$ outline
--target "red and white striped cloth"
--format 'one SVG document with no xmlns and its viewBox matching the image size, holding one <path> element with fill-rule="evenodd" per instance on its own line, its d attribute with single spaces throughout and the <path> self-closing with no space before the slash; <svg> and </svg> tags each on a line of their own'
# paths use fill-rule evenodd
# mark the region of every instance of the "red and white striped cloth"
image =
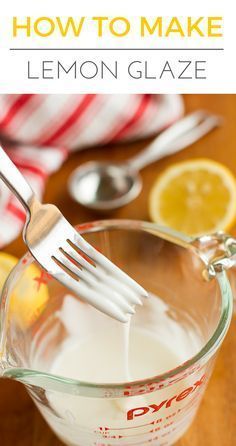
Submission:
<svg viewBox="0 0 236 446">
<path fill-rule="evenodd" d="M 48 176 L 59 168 L 70 152 L 96 145 L 112 144 L 121 141 L 135 140 L 156 134 L 179 118 L 183 113 L 183 102 L 181 97 L 177 95 L 55 95 L 44 95 L 0 95 L 0 139 L 4 141 L 3 146 L 13 161 L 17 165 L 29 182 L 37 195 L 41 198 L 44 190 L 45 182 Z M 22 227 L 25 217 L 23 209 L 19 202 L 9 193 L 4 185 L 0 184 L 0 246 L 7 244 L 17 236 Z"/>
</svg>

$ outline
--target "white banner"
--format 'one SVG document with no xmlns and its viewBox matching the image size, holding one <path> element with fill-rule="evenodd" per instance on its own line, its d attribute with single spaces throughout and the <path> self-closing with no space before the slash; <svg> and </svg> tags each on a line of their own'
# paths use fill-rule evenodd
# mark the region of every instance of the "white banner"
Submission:
<svg viewBox="0 0 236 446">
<path fill-rule="evenodd" d="M 124 93 L 128 92 L 139 93 L 236 93 L 235 30 L 234 1 L 204 1 L 200 0 L 193 5 L 187 0 L 165 0 L 161 6 L 156 2 L 135 2 L 119 1 L 119 6 L 106 1 L 88 1 L 83 3 L 76 1 L 58 2 L 46 1 L 35 2 L 25 1 L 8 1 L 0 18 L 0 52 L 1 58 L 0 81 L 0 93 Z"/>
</svg>

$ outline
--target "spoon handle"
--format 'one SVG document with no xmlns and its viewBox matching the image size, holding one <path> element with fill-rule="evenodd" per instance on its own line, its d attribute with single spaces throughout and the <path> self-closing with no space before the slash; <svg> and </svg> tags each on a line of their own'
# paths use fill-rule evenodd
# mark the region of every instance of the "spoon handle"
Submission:
<svg viewBox="0 0 236 446">
<path fill-rule="evenodd" d="M 25 207 L 26 211 L 30 213 L 30 205 L 35 196 L 33 191 L 30 186 L 21 173 L 14 164 L 2 148 L 0 145 L 0 177 L 8 187 L 16 196 L 20 201 L 24 207 Z"/>
<path fill-rule="evenodd" d="M 127 163 L 132 169 L 138 171 L 150 164 L 160 159 L 165 156 L 172 154 L 180 150 L 185 148 L 198 140 L 206 134 L 222 123 L 222 119 L 218 116 L 202 110 L 200 110 L 186 116 L 174 124 L 155 138 L 154 140 L 147 148 L 137 155 L 129 159 Z"/>
</svg>

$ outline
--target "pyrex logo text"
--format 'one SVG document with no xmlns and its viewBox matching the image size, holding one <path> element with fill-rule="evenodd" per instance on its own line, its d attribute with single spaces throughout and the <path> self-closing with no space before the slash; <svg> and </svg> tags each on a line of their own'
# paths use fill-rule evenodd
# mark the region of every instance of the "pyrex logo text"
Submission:
<svg viewBox="0 0 236 446">
<path fill-rule="evenodd" d="M 194 383 L 193 386 L 189 387 L 184 390 L 179 394 L 175 395 L 169 399 L 163 400 L 161 403 L 157 404 L 151 404 L 150 406 L 146 406 L 132 409 L 127 412 L 127 420 L 132 420 L 137 417 L 143 416 L 151 412 L 152 414 L 159 411 L 162 407 L 169 408 L 171 407 L 173 402 L 177 403 L 183 400 L 198 389 L 202 384 L 204 384 L 206 376 L 204 375 L 203 374 L 202 378 Z"/>
</svg>

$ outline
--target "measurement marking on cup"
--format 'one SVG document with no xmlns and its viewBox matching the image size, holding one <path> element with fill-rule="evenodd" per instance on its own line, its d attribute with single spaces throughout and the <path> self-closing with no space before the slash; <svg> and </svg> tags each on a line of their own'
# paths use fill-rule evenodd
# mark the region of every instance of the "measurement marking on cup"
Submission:
<svg viewBox="0 0 236 446">
<path fill-rule="evenodd" d="M 178 394 L 176 394 L 170 398 L 162 401 L 158 404 L 152 404 L 148 406 L 135 408 L 132 409 L 127 412 L 127 420 L 133 420 L 137 417 L 143 416 L 147 414 L 152 414 L 159 411 L 161 409 L 167 409 L 172 408 L 172 405 L 182 401 L 190 395 L 194 393 L 193 398 L 183 407 L 177 408 L 169 413 L 169 415 L 160 417 L 150 422 L 136 426 L 116 427 L 112 428 L 105 426 L 96 428 L 94 431 L 95 434 L 100 434 L 102 438 L 107 440 L 118 439 L 127 439 L 135 437 L 137 438 L 144 437 L 144 441 L 135 444 L 145 445 L 147 440 L 149 443 L 167 437 L 172 432 L 177 429 L 174 426 L 176 416 L 182 411 L 186 412 L 190 408 L 198 402 L 199 398 L 197 398 L 204 388 L 204 384 L 206 383 L 206 376 L 205 374 L 190 386 L 185 389 Z M 142 433 L 138 430 L 146 428 Z M 148 440 L 145 439 L 147 435 Z"/>
<path fill-rule="evenodd" d="M 117 439 L 135 437 L 139 437 L 140 439 L 140 434 L 139 432 L 131 435 L 115 435 L 116 430 L 126 430 L 131 429 L 133 430 L 138 428 L 149 427 L 149 429 L 151 425 L 156 425 L 158 420 L 153 422 L 142 425 L 132 427 L 124 428 L 113 428 L 103 427 L 105 428 L 100 427 L 99 430 L 95 430 L 94 433 L 98 434 L 100 433 L 104 439 Z M 141 433 L 141 435 L 145 435 L 155 433 L 160 431 L 163 429 L 169 429 L 174 424 L 174 421 L 172 421 L 162 426 L 158 426 L 146 431 Z M 168 430 L 166 433 L 162 434 L 162 436 L 169 434 L 170 430 Z M 150 442 L 154 440 L 154 438 L 150 438 L 148 441 Z M 175 431 L 174 427 L 171 431 Z M 155 437 L 156 440 L 159 437 Z M 143 445 L 143 442 L 139 443 Z M 163 419 L 160 420 L 163 421 Z"/>
<path fill-rule="evenodd" d="M 136 426 L 119 427 L 111 428 L 105 427 L 107 428 L 100 428 L 100 427 L 93 432 L 97 433 L 102 432 L 102 430 L 106 430 L 106 432 L 111 431 L 128 430 L 130 430 L 146 427 L 160 423 L 164 420 L 163 418 L 159 418 L 151 422 Z"/>
<path fill-rule="evenodd" d="M 175 412 L 171 414 L 167 416 L 166 415 L 166 420 L 167 420 L 177 415 L 177 412 Z"/>
</svg>

